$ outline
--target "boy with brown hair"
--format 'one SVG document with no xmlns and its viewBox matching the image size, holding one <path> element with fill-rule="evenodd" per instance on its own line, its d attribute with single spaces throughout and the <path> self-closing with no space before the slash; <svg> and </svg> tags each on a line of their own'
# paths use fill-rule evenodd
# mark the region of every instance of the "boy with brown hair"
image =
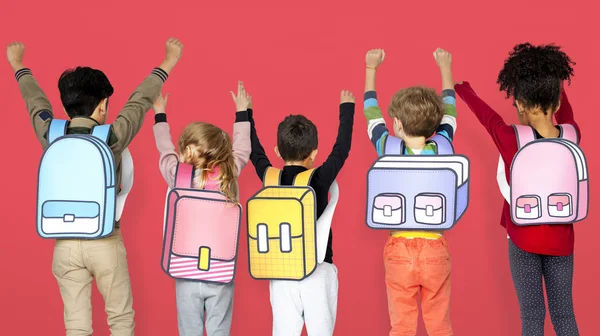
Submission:
<svg viewBox="0 0 600 336">
<path fill-rule="evenodd" d="M 388 304 L 391 326 L 390 336 L 416 334 L 418 315 L 417 296 L 420 292 L 423 318 L 429 336 L 446 336 L 453 335 L 449 314 L 450 300 L 450 279 L 451 265 L 448 244 L 441 231 L 412 231 L 392 231 L 384 250 L 384 258 Z M 427 140 L 437 133 L 452 142 L 456 126 L 456 106 L 451 67 L 451 54 L 438 48 L 434 53 L 434 57 L 441 71 L 443 91 L 441 98 L 434 89 L 422 87 L 411 87 L 401 90 L 395 94 L 388 108 L 388 114 L 393 120 L 393 134 L 404 142 L 405 148 L 403 155 L 437 155 L 437 143 Z M 382 49 L 376 49 L 368 52 L 366 56 L 366 76 L 364 102 L 364 114 L 367 119 L 370 138 L 380 156 L 384 156 L 386 140 L 390 135 L 378 103 L 375 89 L 377 69 L 386 56 Z"/>
<path fill-rule="evenodd" d="M 52 270 L 59 286 L 64 306 L 64 319 L 67 336 L 92 335 L 92 309 L 91 298 L 92 282 L 95 278 L 99 290 L 105 300 L 105 310 L 108 316 L 108 323 L 113 336 L 134 336 L 134 312 L 132 306 L 132 295 L 125 248 L 117 219 L 112 235 L 99 239 L 57 239 L 53 255 Z M 65 134 L 91 134 L 94 127 L 105 123 L 108 109 L 108 99 L 113 93 L 113 88 L 105 74 L 99 70 L 86 67 L 78 67 L 73 70 L 67 70 L 61 76 L 58 83 L 63 108 L 70 119 Z M 166 44 L 166 57 L 160 66 L 153 69 L 151 73 L 134 91 L 116 119 L 112 124 L 108 136 L 107 143 L 114 156 L 116 171 L 116 187 L 121 186 L 122 155 L 141 128 L 146 114 L 152 106 L 154 100 L 160 93 L 163 84 L 181 56 L 183 45 L 177 39 L 169 39 Z M 22 43 L 13 43 L 7 46 L 7 57 L 16 77 L 36 135 L 45 150 L 49 145 L 48 127 L 54 118 L 51 104 L 30 71 L 23 63 L 25 47 Z"/>
</svg>

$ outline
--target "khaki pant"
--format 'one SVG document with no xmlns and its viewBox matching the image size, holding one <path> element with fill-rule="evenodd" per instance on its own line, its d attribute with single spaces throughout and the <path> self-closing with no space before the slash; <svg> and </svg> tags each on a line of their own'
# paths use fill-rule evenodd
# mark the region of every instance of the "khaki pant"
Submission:
<svg viewBox="0 0 600 336">
<path fill-rule="evenodd" d="M 57 240 L 54 250 L 52 269 L 59 286 L 64 306 L 64 319 L 67 336 L 87 336 L 92 335 L 92 307 L 91 303 L 92 281 L 95 277 L 98 289 L 105 301 L 105 307 L 112 336 L 134 336 L 134 312 L 132 308 L 132 296 L 125 249 L 119 228 L 109 237 L 96 240 L 87 240 L 69 239 Z"/>
</svg>

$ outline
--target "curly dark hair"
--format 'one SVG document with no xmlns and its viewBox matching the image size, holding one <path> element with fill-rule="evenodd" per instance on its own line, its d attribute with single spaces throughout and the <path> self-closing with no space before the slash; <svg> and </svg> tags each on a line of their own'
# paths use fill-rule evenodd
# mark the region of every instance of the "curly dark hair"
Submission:
<svg viewBox="0 0 600 336">
<path fill-rule="evenodd" d="M 316 126 L 308 119 L 302 115 L 289 115 L 278 125 L 277 142 L 278 149 L 281 156 L 284 161 L 299 161 L 304 160 L 309 157 L 312 152 L 317 149 L 318 143 L 318 134 Z"/>
<path fill-rule="evenodd" d="M 560 48 L 554 44 L 535 46 L 530 43 L 523 43 L 515 46 L 505 61 L 503 69 L 499 73 L 497 82 L 500 86 L 500 91 L 505 91 L 508 98 L 512 96 L 515 100 L 521 102 L 527 109 L 540 108 L 545 112 L 549 110 L 555 110 L 559 106 L 562 82 L 572 80 L 574 63 Z"/>
</svg>

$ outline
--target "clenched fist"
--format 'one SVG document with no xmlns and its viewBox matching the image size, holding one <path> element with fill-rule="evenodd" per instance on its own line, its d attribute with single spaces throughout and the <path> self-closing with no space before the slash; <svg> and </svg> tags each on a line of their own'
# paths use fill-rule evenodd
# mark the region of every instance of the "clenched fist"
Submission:
<svg viewBox="0 0 600 336">
<path fill-rule="evenodd" d="M 440 68 L 447 68 L 451 66 L 452 60 L 452 55 L 447 51 L 443 49 L 439 48 L 432 54 L 434 54 L 434 58 L 437 64 Z"/>
<path fill-rule="evenodd" d="M 9 44 L 7 47 L 7 58 L 9 63 L 14 67 L 22 64 L 23 59 L 24 57 L 25 47 L 23 43 L 17 42 L 16 42 Z"/>
<path fill-rule="evenodd" d="M 368 51 L 366 55 L 366 63 L 367 67 L 373 68 L 377 68 L 384 60 L 385 56 L 385 53 L 383 49 L 374 49 L 369 51 Z"/>
<path fill-rule="evenodd" d="M 340 97 L 341 104 L 346 103 L 355 103 L 355 97 L 352 92 L 351 92 L 347 90 L 343 90 L 342 92 L 341 90 L 341 99 Z"/>
<path fill-rule="evenodd" d="M 178 39 L 174 38 L 170 38 L 166 43 L 166 59 L 175 62 L 177 62 L 180 58 L 182 54 L 184 46 L 183 45 Z"/>
</svg>

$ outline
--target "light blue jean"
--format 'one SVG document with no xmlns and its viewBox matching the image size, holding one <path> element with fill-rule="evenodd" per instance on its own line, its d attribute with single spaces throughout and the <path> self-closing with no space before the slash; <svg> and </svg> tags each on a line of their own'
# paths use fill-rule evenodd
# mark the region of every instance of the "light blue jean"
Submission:
<svg viewBox="0 0 600 336">
<path fill-rule="evenodd" d="M 217 284 L 198 282 L 178 279 L 176 282 L 176 292 L 179 336 L 203 336 L 205 321 L 206 318 L 206 330 L 208 336 L 229 336 L 232 320 L 233 300 L 234 286 L 233 282 L 229 284 Z"/>
</svg>

